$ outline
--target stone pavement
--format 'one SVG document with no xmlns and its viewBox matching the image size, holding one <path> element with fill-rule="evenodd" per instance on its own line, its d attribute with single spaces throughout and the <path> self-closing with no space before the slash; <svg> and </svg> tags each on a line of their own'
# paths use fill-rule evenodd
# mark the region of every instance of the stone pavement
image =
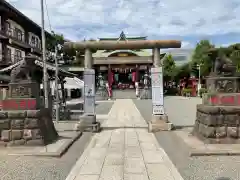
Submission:
<svg viewBox="0 0 240 180">
<path fill-rule="evenodd" d="M 128 99 L 119 100 L 118 98 L 115 102 L 108 116 L 107 120 L 103 122 L 103 131 L 93 137 L 90 143 L 82 155 L 78 160 L 66 179 L 67 180 L 136 180 L 134 179 L 143 180 L 184 180 L 181 176 L 170 160 L 167 155 L 157 142 L 153 134 L 147 132 L 147 124 L 134 104 L 132 100 Z"/>
</svg>

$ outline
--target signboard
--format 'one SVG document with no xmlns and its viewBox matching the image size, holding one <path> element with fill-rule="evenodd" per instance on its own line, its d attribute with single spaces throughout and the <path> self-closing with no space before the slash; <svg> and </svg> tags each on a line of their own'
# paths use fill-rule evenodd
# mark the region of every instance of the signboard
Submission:
<svg viewBox="0 0 240 180">
<path fill-rule="evenodd" d="M 89 114 L 95 114 L 95 70 L 91 69 L 85 69 L 84 72 L 84 113 Z"/>
<path fill-rule="evenodd" d="M 162 67 L 157 67 L 159 68 L 151 68 L 151 75 L 152 93 L 152 104 L 153 114 L 156 115 L 160 115 L 164 114 L 164 108 L 163 85 L 163 74 Z"/>
<path fill-rule="evenodd" d="M 28 84 L 26 87 L 26 85 L 24 86 L 25 85 L 20 85 L 14 88 L 10 88 L 10 94 L 11 98 L 26 97 L 31 97 L 32 94 L 31 89 Z"/>
</svg>

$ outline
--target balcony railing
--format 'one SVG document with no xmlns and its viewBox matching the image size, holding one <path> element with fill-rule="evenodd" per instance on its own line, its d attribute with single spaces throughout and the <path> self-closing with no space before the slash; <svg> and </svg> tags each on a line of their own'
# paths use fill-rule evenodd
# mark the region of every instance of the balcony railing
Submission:
<svg viewBox="0 0 240 180">
<path fill-rule="evenodd" d="M 6 34 L 14 39 L 18 40 L 19 41 L 25 42 L 25 33 L 20 30 L 18 30 L 14 28 L 7 28 L 6 30 Z"/>
<path fill-rule="evenodd" d="M 39 43 L 35 43 L 35 44 L 31 42 L 28 44 L 33 48 L 40 50 L 41 50 L 41 44 Z"/>
</svg>

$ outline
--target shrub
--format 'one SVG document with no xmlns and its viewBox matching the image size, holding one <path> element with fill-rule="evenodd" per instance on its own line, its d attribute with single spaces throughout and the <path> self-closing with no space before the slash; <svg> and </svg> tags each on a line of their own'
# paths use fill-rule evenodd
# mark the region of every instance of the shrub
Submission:
<svg viewBox="0 0 240 180">
<path fill-rule="evenodd" d="M 206 88 L 202 88 L 198 91 L 201 91 L 199 93 L 201 98 L 203 94 L 206 93 L 207 93 L 207 89 Z"/>
<path fill-rule="evenodd" d="M 192 90 L 192 88 L 187 88 L 183 89 L 182 94 L 183 92 L 183 96 L 191 96 Z"/>
</svg>

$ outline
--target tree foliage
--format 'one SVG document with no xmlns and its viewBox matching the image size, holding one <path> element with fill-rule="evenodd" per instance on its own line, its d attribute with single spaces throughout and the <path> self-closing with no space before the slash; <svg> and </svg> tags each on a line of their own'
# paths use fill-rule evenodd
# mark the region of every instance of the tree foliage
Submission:
<svg viewBox="0 0 240 180">
<path fill-rule="evenodd" d="M 201 72 L 200 72 L 202 76 L 208 75 L 211 69 L 212 65 L 212 60 L 209 55 L 209 51 L 213 48 L 214 48 L 214 45 L 209 42 L 209 40 L 201 40 L 198 44 L 197 42 L 196 48 L 194 50 L 192 57 L 191 64 L 191 68 L 197 72 L 197 66 L 201 65 Z"/>
<path fill-rule="evenodd" d="M 58 53 L 57 59 L 59 60 L 63 60 L 64 62 L 64 64 L 71 64 L 74 59 L 73 55 L 68 53 L 68 54 L 64 52 L 62 48 L 65 42 L 64 36 L 62 34 L 58 34 L 53 31 L 52 31 L 50 36 L 46 39 L 46 48 L 48 52 L 48 61 L 52 63 L 56 62 L 55 61 L 54 55 L 55 49 L 56 46 L 60 46 L 58 48 Z M 63 56 L 60 56 L 61 55 Z"/>
<path fill-rule="evenodd" d="M 231 45 L 227 48 L 228 52 L 228 54 L 233 63 L 239 68 L 237 68 L 239 73 L 240 68 L 240 43 Z"/>
<path fill-rule="evenodd" d="M 168 55 L 164 57 L 163 62 L 163 69 L 164 77 L 168 79 L 172 79 L 175 75 L 175 73 L 176 65 L 174 60 L 171 54 L 168 54 Z"/>
<path fill-rule="evenodd" d="M 59 44 L 59 45 L 63 45 L 65 41 L 64 38 L 65 37 L 61 34 L 58 34 L 53 31 L 51 32 L 51 36 L 46 39 L 46 49 L 51 52 L 54 52 L 55 50 L 55 46 Z"/>
<path fill-rule="evenodd" d="M 175 69 L 175 73 L 174 80 L 177 82 L 181 79 L 185 77 L 189 77 L 191 73 L 191 65 L 190 63 L 186 63 L 180 66 L 177 66 Z"/>
<path fill-rule="evenodd" d="M 212 44 L 211 44 L 209 40 L 201 40 L 196 46 L 192 55 L 190 62 L 185 64 L 181 66 L 177 66 L 175 65 L 173 57 L 169 54 L 164 60 L 164 78 L 168 80 L 173 79 L 176 81 L 185 77 L 189 77 L 191 74 L 195 74 L 196 77 L 198 77 L 199 71 L 199 65 L 201 68 L 200 67 L 201 73 L 200 71 L 201 76 L 208 76 L 211 71 L 213 63 L 213 62 L 216 58 L 217 57 L 226 57 L 231 59 L 234 65 L 235 64 L 238 68 L 237 68 L 240 73 L 240 43 L 234 44 L 227 47 L 221 47 L 217 48 Z"/>
</svg>

